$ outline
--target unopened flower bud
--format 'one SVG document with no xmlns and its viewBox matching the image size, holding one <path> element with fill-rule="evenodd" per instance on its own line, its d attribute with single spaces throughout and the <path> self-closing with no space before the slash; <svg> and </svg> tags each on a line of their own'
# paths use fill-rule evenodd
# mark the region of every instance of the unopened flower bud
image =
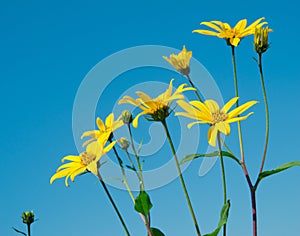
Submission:
<svg viewBox="0 0 300 236">
<path fill-rule="evenodd" d="M 29 225 L 34 222 L 34 214 L 31 210 L 31 212 L 23 212 L 22 215 L 22 220 L 24 224 L 28 224 Z"/>
<path fill-rule="evenodd" d="M 126 124 L 130 124 L 132 121 L 132 115 L 130 111 L 126 110 L 124 110 L 121 115 L 119 119 L 123 121 L 125 125 Z"/>
<path fill-rule="evenodd" d="M 127 150 L 130 144 L 130 142 L 124 137 L 123 137 L 118 140 L 118 141 L 121 148 L 121 149 L 126 150 Z"/>
<path fill-rule="evenodd" d="M 270 46 L 270 45 L 268 42 L 268 34 L 269 32 L 273 32 L 273 30 L 268 28 L 269 27 L 261 28 L 263 27 L 260 27 L 256 28 L 254 36 L 254 48 L 257 53 L 261 54 L 267 51 Z"/>
</svg>

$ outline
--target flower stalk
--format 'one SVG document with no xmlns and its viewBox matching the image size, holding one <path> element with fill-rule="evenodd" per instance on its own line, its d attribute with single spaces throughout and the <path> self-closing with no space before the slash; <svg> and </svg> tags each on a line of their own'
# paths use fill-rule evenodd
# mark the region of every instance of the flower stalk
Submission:
<svg viewBox="0 0 300 236">
<path fill-rule="evenodd" d="M 202 102 L 201 96 L 200 95 L 197 89 L 191 79 L 189 74 L 186 75 L 186 76 L 191 86 L 195 89 L 195 93 L 199 101 Z"/>
<path fill-rule="evenodd" d="M 223 204 L 225 205 L 227 202 L 227 192 L 226 181 L 225 170 L 223 156 L 222 151 L 221 140 L 220 133 L 218 130 L 217 138 L 218 142 L 218 146 L 220 159 L 221 168 L 222 176 L 223 194 Z M 224 224 L 223 229 L 223 236 L 226 236 L 226 224 Z"/>
<path fill-rule="evenodd" d="M 130 236 L 130 234 L 126 225 L 116 205 L 110 193 L 109 192 L 108 188 L 107 188 L 105 183 L 102 178 L 99 172 L 98 172 L 97 176 L 103 188 L 111 203 L 121 223 L 127 236 Z"/>
<path fill-rule="evenodd" d="M 265 109 L 266 118 L 265 116 L 266 121 L 265 140 L 265 141 L 263 153 L 261 165 L 259 173 L 262 173 L 264 166 L 268 146 L 269 132 L 269 110 L 267 97 L 265 85 L 263 72 L 262 57 L 262 53 L 258 53 L 259 57 L 258 63 L 260 75 L 261 84 L 263 93 Z"/>
<path fill-rule="evenodd" d="M 165 130 L 172 152 L 175 162 L 176 166 L 179 176 L 180 180 L 188 205 L 190 211 L 195 227 L 196 231 L 198 236 L 201 236 L 200 228 L 199 228 L 195 214 L 193 209 L 189 195 L 183 177 L 180 167 L 180 166 L 176 153 L 167 125 L 166 120 L 162 120 L 161 122 Z"/>
</svg>

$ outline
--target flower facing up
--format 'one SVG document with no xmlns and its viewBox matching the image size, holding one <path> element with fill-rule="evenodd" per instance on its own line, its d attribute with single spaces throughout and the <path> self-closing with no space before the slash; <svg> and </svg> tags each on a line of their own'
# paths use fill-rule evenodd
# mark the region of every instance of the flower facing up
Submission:
<svg viewBox="0 0 300 236">
<path fill-rule="evenodd" d="M 69 186 L 68 182 L 69 178 L 74 182 L 75 177 L 85 171 L 88 171 L 92 173 L 96 176 L 98 175 L 99 161 L 102 156 L 103 156 L 115 145 L 116 141 L 111 143 L 105 147 L 104 146 L 107 141 L 107 136 L 102 136 L 96 141 L 91 143 L 86 147 L 86 151 L 82 152 L 79 156 L 70 155 L 63 158 L 62 161 L 63 162 L 67 160 L 71 162 L 63 164 L 57 169 L 56 173 L 52 176 L 50 180 L 50 184 L 52 184 L 54 180 L 65 177 L 65 186 Z"/>
<path fill-rule="evenodd" d="M 224 23 L 220 21 L 202 22 L 201 23 L 201 24 L 209 27 L 213 29 L 214 30 L 203 30 L 201 29 L 192 31 L 201 34 L 213 36 L 217 36 L 217 37 L 225 39 L 228 45 L 235 46 L 235 48 L 239 44 L 241 39 L 247 36 L 255 33 L 256 26 L 257 27 L 261 27 L 266 24 L 268 23 L 266 22 L 260 22 L 265 19 L 262 17 L 257 20 L 247 27 L 246 28 L 247 23 L 246 19 L 241 20 L 232 28 L 228 23 Z"/>
<path fill-rule="evenodd" d="M 189 63 L 192 56 L 192 51 L 187 51 L 185 46 L 184 45 L 182 51 L 178 54 L 177 55 L 173 54 L 170 55 L 170 58 L 163 56 L 164 59 L 168 62 L 178 71 L 182 74 L 184 75 L 188 75 L 190 72 L 190 70 Z"/>
<path fill-rule="evenodd" d="M 96 121 L 97 126 L 99 130 L 87 131 L 82 134 L 81 139 L 88 136 L 91 138 L 85 142 L 84 143 L 82 146 L 84 146 L 100 138 L 103 135 L 108 137 L 106 138 L 110 137 L 111 133 L 115 131 L 115 130 L 119 128 L 123 125 L 123 121 L 121 120 L 114 120 L 114 114 L 112 113 L 106 118 L 105 123 L 98 117 Z"/>
<path fill-rule="evenodd" d="M 264 28 L 260 27 L 258 27 L 255 29 L 254 40 L 254 48 L 257 53 L 261 54 L 267 51 L 270 46 L 270 45 L 268 42 L 268 36 L 269 32 L 273 32 L 273 30 L 268 28 L 268 26 Z"/>
<path fill-rule="evenodd" d="M 183 100 L 184 98 L 182 92 L 189 90 L 196 90 L 193 88 L 189 87 L 185 84 L 181 84 L 172 95 L 173 79 L 170 82 L 169 87 L 166 91 L 157 97 L 156 98 L 152 98 L 148 95 L 142 92 L 135 92 L 140 98 L 134 99 L 129 96 L 124 96 L 119 102 L 119 104 L 125 104 L 123 103 L 131 104 L 139 108 L 143 111 L 135 117 L 133 121 L 133 125 L 136 129 L 138 126 L 138 120 L 140 116 L 145 115 L 150 115 L 150 120 L 155 121 L 161 121 L 165 120 L 165 118 L 169 116 L 170 112 L 170 106 L 172 101 L 179 99 Z"/>
<path fill-rule="evenodd" d="M 177 104 L 187 112 L 178 112 L 175 114 L 176 116 L 181 115 L 198 121 L 188 124 L 188 128 L 190 128 L 195 124 L 210 124 L 211 126 L 208 132 L 208 141 L 210 145 L 215 146 L 216 144 L 216 138 L 219 131 L 226 135 L 230 135 L 230 123 L 236 122 L 241 120 L 245 120 L 249 115 L 254 114 L 251 112 L 245 116 L 237 117 L 242 113 L 258 102 L 256 101 L 250 101 L 238 107 L 227 113 L 231 108 L 237 101 L 239 97 L 235 97 L 225 104 L 221 110 L 218 104 L 213 100 L 207 100 L 203 103 L 199 101 L 192 101 L 188 103 L 184 101 L 177 101 Z"/>
</svg>

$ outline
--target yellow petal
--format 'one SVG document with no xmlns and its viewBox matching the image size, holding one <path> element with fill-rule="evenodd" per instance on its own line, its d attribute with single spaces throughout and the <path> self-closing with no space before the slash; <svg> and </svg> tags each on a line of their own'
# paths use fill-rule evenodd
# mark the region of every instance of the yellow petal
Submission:
<svg viewBox="0 0 300 236">
<path fill-rule="evenodd" d="M 214 127 L 216 126 L 211 126 L 208 131 L 208 141 L 210 145 L 215 147 L 216 146 L 216 142 L 217 134 L 218 130 Z"/>
<path fill-rule="evenodd" d="M 236 105 L 236 103 L 239 98 L 240 97 L 235 97 L 233 98 L 228 102 L 225 104 L 221 110 L 221 112 L 225 113 L 226 114 L 231 108 L 235 103 Z"/>
<path fill-rule="evenodd" d="M 254 112 L 250 112 L 250 113 L 245 116 L 244 116 L 233 118 L 226 120 L 227 123 L 231 123 L 247 119 L 250 115 L 254 114 Z"/>
<path fill-rule="evenodd" d="M 88 165 L 87 170 L 88 170 L 96 176 L 98 176 L 98 170 L 97 161 L 94 161 Z"/>
<path fill-rule="evenodd" d="M 145 102 L 152 100 L 152 98 L 148 95 L 142 92 L 139 91 L 135 93 L 138 94 L 139 97 Z"/>
<path fill-rule="evenodd" d="M 211 22 L 203 22 L 200 24 L 205 25 L 211 28 L 216 30 L 216 31 L 220 32 L 223 30 L 221 28 Z"/>
<path fill-rule="evenodd" d="M 96 155 L 97 157 L 102 153 L 101 149 L 102 150 L 101 146 L 99 142 L 96 141 L 91 143 L 86 147 L 86 152 L 92 154 Z M 101 137 L 103 137 L 102 135 Z"/>
<path fill-rule="evenodd" d="M 195 121 L 197 122 L 192 122 L 187 125 L 187 126 L 189 129 L 196 124 L 203 124 L 203 122 L 201 121 Z"/>
<path fill-rule="evenodd" d="M 50 184 L 52 184 L 54 181 L 55 180 L 59 178 L 62 178 L 66 176 L 70 173 L 70 170 L 69 169 L 65 169 L 63 170 L 62 170 L 56 173 L 52 176 L 50 180 Z"/>
<path fill-rule="evenodd" d="M 70 155 L 69 156 L 65 156 L 62 160 L 63 163 L 66 159 L 67 160 L 75 162 L 81 162 L 81 160 L 80 156 L 76 156 Z"/>
<path fill-rule="evenodd" d="M 242 113 L 257 103 L 259 102 L 256 101 L 250 101 L 234 109 L 230 112 L 228 113 L 227 118 L 228 119 L 230 119 L 241 114 Z"/>
<path fill-rule="evenodd" d="M 213 100 L 207 100 L 204 102 L 205 104 L 208 108 L 211 113 L 214 113 L 219 111 L 220 109 L 219 110 L 219 105 Z"/>
<path fill-rule="evenodd" d="M 247 20 L 246 19 L 242 19 L 244 20 L 240 20 L 235 26 L 234 29 L 238 31 L 243 31 L 245 29 L 247 22 Z"/>
<path fill-rule="evenodd" d="M 111 128 L 114 120 L 114 114 L 112 113 L 110 113 L 107 117 L 105 121 L 105 123 L 106 129 L 103 130 L 106 130 L 107 128 Z"/>
<path fill-rule="evenodd" d="M 213 31 L 207 30 L 194 30 L 191 32 L 195 33 L 204 34 L 204 35 L 217 36 L 220 34 L 218 33 Z"/>
<path fill-rule="evenodd" d="M 76 176 L 82 173 L 87 169 L 85 165 L 84 167 L 79 168 L 74 171 L 70 174 L 70 178 L 72 182 L 73 182 Z"/>
<path fill-rule="evenodd" d="M 145 114 L 148 114 L 146 113 L 148 112 L 144 111 L 140 113 L 134 118 L 134 119 L 132 123 L 134 128 L 137 128 L 138 126 L 138 121 L 139 117 Z"/>
<path fill-rule="evenodd" d="M 102 120 L 98 117 L 96 120 L 97 125 L 99 129 L 100 130 L 104 131 L 105 130 L 105 126 Z"/>
</svg>

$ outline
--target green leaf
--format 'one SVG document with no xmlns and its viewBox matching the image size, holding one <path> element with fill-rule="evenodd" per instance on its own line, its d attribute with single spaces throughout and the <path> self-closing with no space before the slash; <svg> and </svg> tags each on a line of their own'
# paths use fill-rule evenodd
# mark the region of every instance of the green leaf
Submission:
<svg viewBox="0 0 300 236">
<path fill-rule="evenodd" d="M 165 236 L 164 233 L 162 233 L 159 229 L 155 228 L 151 228 L 151 230 L 152 236 Z"/>
<path fill-rule="evenodd" d="M 265 178 L 274 174 L 276 174 L 280 172 L 288 169 L 295 166 L 300 166 L 300 162 L 295 161 L 293 162 L 286 163 L 272 170 L 268 171 L 264 171 L 261 173 L 260 173 L 256 182 L 254 188 L 257 189 L 257 187 L 261 180 Z"/>
<path fill-rule="evenodd" d="M 219 156 L 219 151 L 216 151 L 211 153 L 205 154 L 191 154 L 184 157 L 180 162 L 180 164 L 183 164 L 194 159 L 196 159 L 202 157 L 214 157 Z M 237 157 L 236 157 L 232 154 L 228 152 L 224 151 L 222 151 L 222 155 L 230 158 L 237 162 L 240 166 L 241 165 L 240 162 Z"/>
<path fill-rule="evenodd" d="M 128 165 L 126 165 L 127 168 L 131 170 L 136 171 L 136 168 Z"/>
<path fill-rule="evenodd" d="M 138 212 L 142 214 L 146 217 L 147 217 L 153 205 L 152 204 L 149 196 L 145 191 L 141 191 L 137 197 L 136 196 L 135 202 L 134 209 Z"/>
<path fill-rule="evenodd" d="M 227 223 L 227 221 L 229 213 L 230 204 L 230 200 L 228 200 L 226 204 L 223 205 L 220 215 L 220 218 L 217 229 L 211 233 L 203 235 L 206 236 L 217 236 L 222 227 Z"/>
<path fill-rule="evenodd" d="M 12 227 L 16 232 L 24 235 L 27 236 L 27 234 L 13 227 Z"/>
</svg>

